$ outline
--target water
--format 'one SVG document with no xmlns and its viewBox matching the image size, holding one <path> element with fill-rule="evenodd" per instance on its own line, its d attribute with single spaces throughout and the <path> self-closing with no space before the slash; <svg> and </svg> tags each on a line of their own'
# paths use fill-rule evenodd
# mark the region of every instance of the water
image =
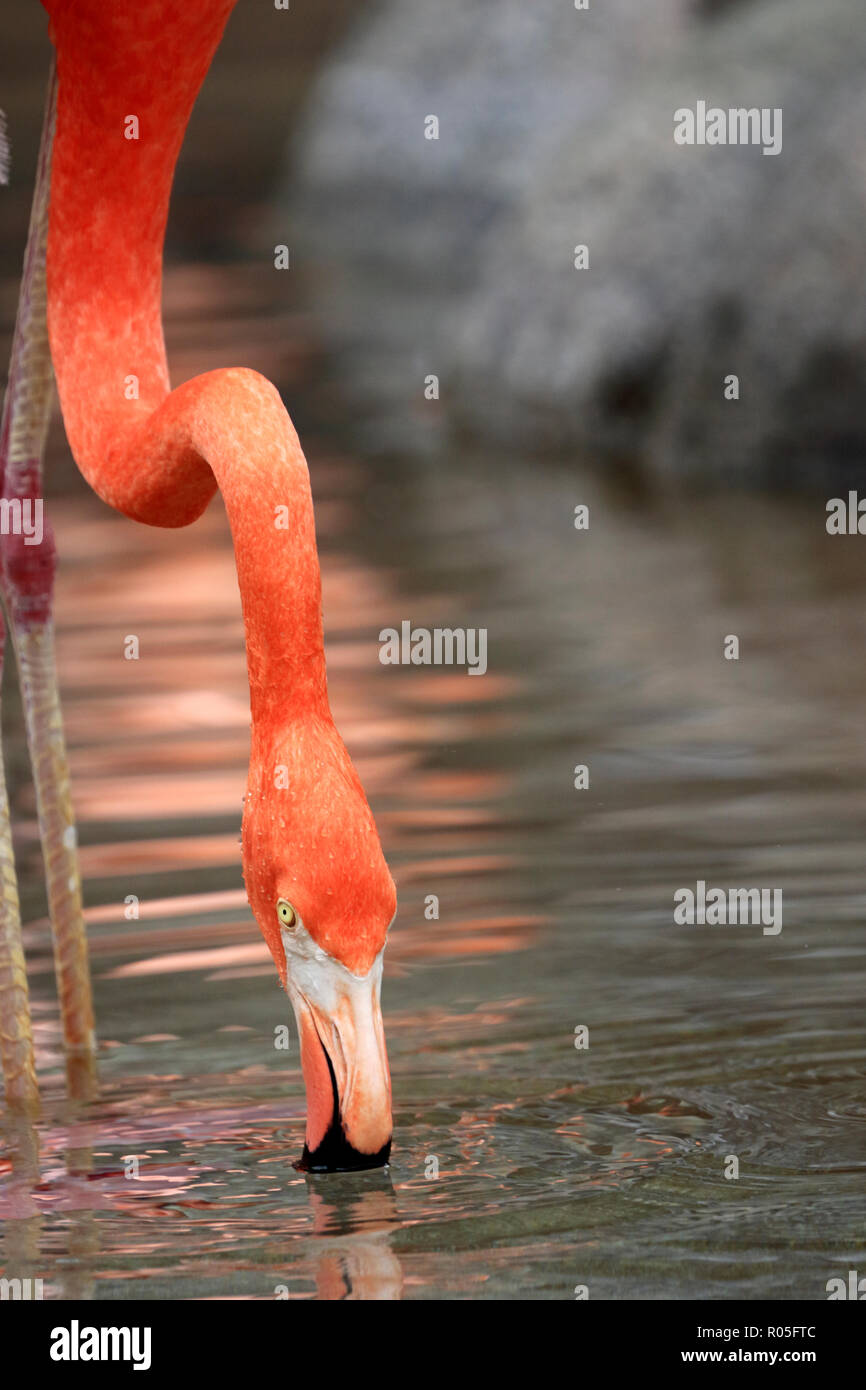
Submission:
<svg viewBox="0 0 866 1390">
<path fill-rule="evenodd" d="M 362 463 L 322 429 L 326 403 L 306 431 L 317 502 L 332 706 L 376 811 L 401 903 L 386 956 L 384 1008 L 395 1095 L 395 1150 L 388 1173 L 302 1177 L 290 1166 L 302 1147 L 304 1104 L 293 1025 L 288 1054 L 273 1044 L 290 1011 L 240 888 L 238 832 L 247 755 L 248 711 L 238 600 L 226 524 L 219 504 L 186 533 L 149 531 L 110 514 L 80 486 L 65 488 L 52 507 L 63 559 L 57 607 L 60 665 L 82 848 L 100 1042 L 101 1097 L 82 1115 L 68 1113 L 31 796 L 15 709 L 6 718 L 44 1106 L 38 1185 L 0 1169 L 0 1261 L 5 1273 L 44 1277 L 46 1297 L 149 1298 L 571 1299 L 580 1284 L 595 1298 L 824 1298 L 827 1279 L 865 1265 L 863 1048 L 864 575 L 858 540 L 825 536 L 823 503 L 623 496 L 577 466 L 479 457 L 458 448 L 439 466 Z M 488 674 L 379 665 L 377 632 L 406 618 L 416 624 L 488 627 Z M 784 928 L 675 926 L 673 892 L 696 883 L 783 889 Z M 283 337 L 234 323 L 231 358 L 281 371 L 290 408 L 312 388 L 299 363 L 256 360 L 248 349 Z M 203 335 L 171 326 L 177 378 L 206 367 Z M 199 313 L 201 281 L 176 283 L 172 302 Z M 573 530 L 575 503 L 590 503 L 590 531 Z M 740 636 L 740 661 L 722 659 L 725 635 Z M 141 660 L 122 659 L 126 635 L 139 636 Z M 590 789 L 574 790 L 575 765 L 589 765 Z M 141 899 L 140 920 L 123 918 L 127 895 Z M 439 896 L 439 921 L 423 916 L 428 894 Z M 589 1027 L 589 1049 L 573 1046 L 578 1025 Z M 214 357 L 226 361 L 225 344 L 208 331 Z M 724 1177 L 730 1155 L 739 1159 L 739 1179 Z"/>
</svg>

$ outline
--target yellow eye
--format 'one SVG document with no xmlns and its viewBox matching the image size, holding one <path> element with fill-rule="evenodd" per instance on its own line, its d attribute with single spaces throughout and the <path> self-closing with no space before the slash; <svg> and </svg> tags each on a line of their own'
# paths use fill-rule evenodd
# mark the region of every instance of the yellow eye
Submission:
<svg viewBox="0 0 866 1390">
<path fill-rule="evenodd" d="M 291 904 L 286 899 L 280 899 L 277 904 L 277 909 L 278 915 L 283 926 L 290 928 L 294 926 L 297 922 L 297 915 Z"/>
</svg>

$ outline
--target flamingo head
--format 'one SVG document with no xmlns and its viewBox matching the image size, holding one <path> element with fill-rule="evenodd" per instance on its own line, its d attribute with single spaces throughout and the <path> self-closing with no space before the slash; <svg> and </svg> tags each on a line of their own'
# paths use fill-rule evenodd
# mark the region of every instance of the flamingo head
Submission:
<svg viewBox="0 0 866 1390">
<path fill-rule="evenodd" d="M 396 894 L 367 801 L 351 760 L 332 723 L 323 720 L 302 723 L 253 752 L 242 834 L 245 881 L 250 903 L 293 1006 L 298 1028 L 307 1098 L 306 1142 L 299 1168 L 314 1171 L 354 1170 L 387 1164 L 392 1133 L 390 1080 L 380 1006 L 380 989 L 385 938 L 396 909 Z"/>
</svg>

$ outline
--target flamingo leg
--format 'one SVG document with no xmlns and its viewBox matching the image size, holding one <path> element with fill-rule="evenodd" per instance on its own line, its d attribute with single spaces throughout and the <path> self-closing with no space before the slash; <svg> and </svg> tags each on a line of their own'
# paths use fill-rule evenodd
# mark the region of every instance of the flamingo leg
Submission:
<svg viewBox="0 0 866 1390">
<path fill-rule="evenodd" d="M 42 512 L 40 542 L 31 545 L 18 533 L 2 537 L 0 587 L 16 655 L 42 844 L 70 1093 L 76 1099 L 91 1095 L 95 1084 L 95 1039 L 88 955 L 69 776 L 56 670 L 52 607 L 56 555 L 53 534 Z M 29 511 L 31 523 L 42 507 L 43 456 L 52 402 L 53 379 L 46 319 L 45 267 L 51 161 L 56 105 L 56 72 L 52 61 L 45 118 L 0 437 L 3 471 L 3 497 Z"/>
<path fill-rule="evenodd" d="M 0 1064 L 3 1072 L 6 1101 L 10 1110 L 33 1112 L 39 1107 L 28 987 L 22 938 L 18 890 L 11 833 L 11 825 L 4 767 L 0 749 Z M 0 626 L 0 677 L 5 645 L 5 632 Z"/>
</svg>

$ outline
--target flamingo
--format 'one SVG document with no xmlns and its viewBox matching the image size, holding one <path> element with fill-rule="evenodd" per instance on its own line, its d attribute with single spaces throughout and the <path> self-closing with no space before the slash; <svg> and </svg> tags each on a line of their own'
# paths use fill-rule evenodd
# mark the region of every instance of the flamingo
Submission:
<svg viewBox="0 0 866 1390">
<path fill-rule="evenodd" d="M 251 752 L 242 828 L 243 875 L 249 902 L 292 1004 L 299 1033 L 308 1111 L 300 1169 L 326 1171 L 368 1168 L 387 1164 L 391 1145 L 391 1089 L 380 1003 L 383 952 L 397 897 L 363 788 L 330 713 L 324 657 L 320 578 L 308 468 L 294 428 L 274 385 L 247 368 L 216 369 L 170 390 L 161 323 L 162 250 L 173 172 L 190 113 L 236 0 L 139 0 L 133 7 L 100 0 L 43 0 L 56 53 L 56 106 L 51 92 L 27 258 L 37 267 L 47 198 L 47 330 L 63 420 L 73 456 L 84 478 L 105 502 L 136 521 L 163 527 L 185 527 L 201 515 L 218 488 L 228 513 L 242 603 L 251 708 Z M 29 621 L 44 624 L 54 558 L 48 533 L 41 558 L 17 544 L 5 558 L 7 616 L 17 644 Z M 85 1055 L 93 1040 L 80 901 L 61 905 L 54 923 L 59 955 L 71 953 L 72 1002 L 64 1017 L 67 1044 Z M 7 982 L 19 970 L 8 1013 L 19 1031 L 9 1055 L 20 1069 L 29 1021 L 22 1021 L 20 937 L 7 921 Z M 23 294 L 9 388 L 14 397 L 16 359 L 34 372 L 32 340 L 41 326 L 39 294 Z M 65 849 L 71 842 L 71 808 L 46 827 Z M 5 493 L 16 481 L 22 496 L 35 479 L 11 477 L 7 459 Z M 16 621 L 15 601 L 23 595 L 40 601 Z M 4 807 L 0 801 L 0 856 Z"/>
</svg>

